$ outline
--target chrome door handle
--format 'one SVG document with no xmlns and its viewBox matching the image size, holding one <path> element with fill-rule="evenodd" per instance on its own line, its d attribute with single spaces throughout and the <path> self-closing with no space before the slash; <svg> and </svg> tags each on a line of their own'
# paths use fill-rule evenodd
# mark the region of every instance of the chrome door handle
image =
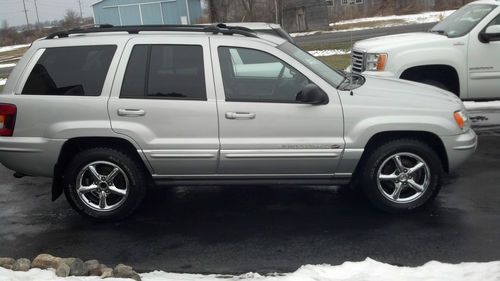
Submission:
<svg viewBox="0 0 500 281">
<path fill-rule="evenodd" d="M 238 120 L 251 119 L 255 119 L 256 115 L 255 113 L 239 112 L 226 112 L 225 117 L 226 115 L 226 119 L 234 119 Z"/>
<path fill-rule="evenodd" d="M 143 116 L 146 114 L 144 110 L 140 109 L 118 109 L 117 113 L 118 113 L 119 116 L 132 117 L 136 117 Z"/>
</svg>

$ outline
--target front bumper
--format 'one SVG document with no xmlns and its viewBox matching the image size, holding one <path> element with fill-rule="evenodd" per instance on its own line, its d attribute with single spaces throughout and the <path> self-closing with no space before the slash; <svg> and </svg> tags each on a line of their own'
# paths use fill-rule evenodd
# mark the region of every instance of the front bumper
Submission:
<svg viewBox="0 0 500 281">
<path fill-rule="evenodd" d="M 462 134 L 453 136 L 447 136 L 441 137 L 447 152 L 448 157 L 449 169 L 450 172 L 456 169 L 462 164 L 476 151 L 478 143 L 478 138 L 475 132 L 471 128 L 468 131 Z"/>
</svg>

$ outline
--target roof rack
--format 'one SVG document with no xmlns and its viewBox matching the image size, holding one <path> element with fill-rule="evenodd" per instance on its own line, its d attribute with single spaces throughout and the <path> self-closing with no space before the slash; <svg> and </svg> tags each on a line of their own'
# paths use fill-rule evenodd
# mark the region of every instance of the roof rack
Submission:
<svg viewBox="0 0 500 281">
<path fill-rule="evenodd" d="M 128 26 L 115 26 L 108 24 L 98 25 L 87 28 L 80 28 L 56 32 L 47 36 L 46 39 L 62 38 L 67 37 L 72 34 L 102 33 L 107 32 L 127 32 L 130 34 L 137 34 L 144 31 L 167 31 L 190 32 L 206 32 L 215 34 L 232 35 L 237 34 L 249 37 L 257 38 L 258 37 L 255 32 L 248 28 L 235 26 L 226 26 L 225 24 L 209 25 L 150 25 Z"/>
</svg>

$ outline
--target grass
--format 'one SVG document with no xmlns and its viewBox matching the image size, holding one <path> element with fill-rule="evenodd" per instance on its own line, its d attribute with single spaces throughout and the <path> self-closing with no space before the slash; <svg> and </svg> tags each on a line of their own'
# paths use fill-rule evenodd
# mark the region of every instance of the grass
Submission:
<svg viewBox="0 0 500 281">
<path fill-rule="evenodd" d="M 0 93 L 1 93 L 4 87 L 4 85 L 0 85 Z"/>
<path fill-rule="evenodd" d="M 319 57 L 318 58 L 326 63 L 336 69 L 343 70 L 347 68 L 350 64 L 351 63 L 351 59 L 350 55 L 335 55 L 337 56 L 333 56 Z"/>
<path fill-rule="evenodd" d="M 23 48 L 5 52 L 0 53 L 0 63 L 9 63 L 17 61 L 23 54 L 27 51 L 28 47 L 24 48 Z"/>
<path fill-rule="evenodd" d="M 351 62 L 350 55 L 336 55 L 334 56 L 316 57 L 334 68 L 343 70 L 349 66 Z M 350 42 L 340 42 L 342 43 L 337 43 L 315 44 L 301 44 L 300 47 L 306 51 L 319 50 L 337 49 L 348 50 L 352 48 Z"/>
</svg>

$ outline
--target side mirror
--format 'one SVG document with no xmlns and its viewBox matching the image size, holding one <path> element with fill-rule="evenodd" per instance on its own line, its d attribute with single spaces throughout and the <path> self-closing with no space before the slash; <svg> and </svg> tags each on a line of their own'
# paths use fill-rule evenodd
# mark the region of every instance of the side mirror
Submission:
<svg viewBox="0 0 500 281">
<path fill-rule="evenodd" d="M 312 83 L 311 83 L 307 85 L 297 94 L 296 99 L 298 102 L 314 105 L 321 105 L 328 104 L 329 102 L 329 98 L 327 94 L 316 85 Z"/>
<path fill-rule="evenodd" d="M 485 31 L 480 34 L 482 41 L 487 43 L 492 41 L 496 41 L 500 40 L 500 25 L 494 25 L 487 27 Z"/>
</svg>

